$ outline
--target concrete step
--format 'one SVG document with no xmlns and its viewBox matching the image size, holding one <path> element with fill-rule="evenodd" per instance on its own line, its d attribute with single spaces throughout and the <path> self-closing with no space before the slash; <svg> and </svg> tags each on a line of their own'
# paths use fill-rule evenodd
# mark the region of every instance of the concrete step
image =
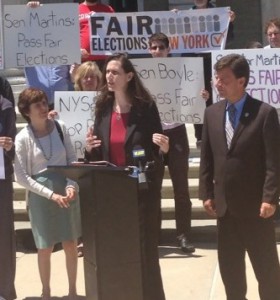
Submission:
<svg viewBox="0 0 280 300">
<path fill-rule="evenodd" d="M 9 80 L 14 77 L 24 77 L 24 69 L 16 68 L 9 68 L 11 69 L 6 69 L 0 70 L 0 75 L 7 78 Z"/>
<path fill-rule="evenodd" d="M 191 200 L 192 204 L 192 220 L 200 220 L 215 219 L 211 217 L 206 213 L 204 207 L 203 209 L 202 201 L 196 198 L 192 198 Z M 162 199 L 161 202 L 162 219 L 165 220 L 174 220 L 175 218 L 175 204 L 174 199 Z"/>
<path fill-rule="evenodd" d="M 173 192 L 173 188 L 172 184 L 171 179 L 164 179 L 163 181 L 162 194 L 162 198 L 168 199 L 172 199 L 174 196 Z M 190 198 L 198 198 L 198 178 L 189 178 L 188 182 L 189 184 L 189 190 Z"/>
<path fill-rule="evenodd" d="M 189 158 L 189 165 L 188 178 L 198 178 L 199 176 L 199 163 L 200 159 L 197 157 L 193 158 Z M 170 176 L 169 171 L 167 165 L 165 168 L 164 179 L 170 179 Z M 190 153 L 192 153 L 193 149 L 190 149 Z M 196 149 L 193 150 L 196 151 Z"/>
</svg>

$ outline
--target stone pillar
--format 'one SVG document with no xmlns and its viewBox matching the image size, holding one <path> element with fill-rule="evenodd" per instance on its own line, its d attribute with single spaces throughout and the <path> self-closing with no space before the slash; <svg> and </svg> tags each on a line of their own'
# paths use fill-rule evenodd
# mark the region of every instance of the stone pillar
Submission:
<svg viewBox="0 0 280 300">
<path fill-rule="evenodd" d="M 272 0 L 268 1 L 264 0 L 216 0 L 217 7 L 221 7 L 230 6 L 232 10 L 236 13 L 236 18 L 234 22 L 234 41 L 230 44 L 231 48 L 245 48 L 247 43 L 250 41 L 256 41 L 263 42 L 262 37 L 262 11 L 261 2 L 275 2 L 279 0 Z"/>
<path fill-rule="evenodd" d="M 137 0 L 140 2 L 142 1 L 143 3 L 143 10 L 146 11 L 160 11 L 169 10 L 169 1 L 167 0 Z"/>
</svg>

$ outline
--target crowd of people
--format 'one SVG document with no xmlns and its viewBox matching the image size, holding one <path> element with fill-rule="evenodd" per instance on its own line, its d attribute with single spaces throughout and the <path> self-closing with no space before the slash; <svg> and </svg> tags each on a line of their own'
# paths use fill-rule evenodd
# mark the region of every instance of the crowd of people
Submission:
<svg viewBox="0 0 280 300">
<path fill-rule="evenodd" d="M 38 266 L 42 287 L 42 300 L 51 300 L 51 255 L 55 244 L 61 243 L 64 251 L 69 288 L 68 295 L 71 300 L 77 299 L 76 282 L 78 256 L 82 256 L 82 234 L 78 187 L 77 183 L 61 175 L 45 170 L 52 165 L 69 165 L 77 159 L 64 122 L 55 120 L 54 91 L 99 91 L 96 100 L 94 126 L 88 129 L 85 142 L 85 157 L 87 161 L 104 160 L 119 166 L 135 165 L 133 150 L 140 145 L 145 151 L 145 160 L 154 162 L 153 169 L 147 172 L 148 186 L 146 190 L 139 190 L 138 201 L 143 293 L 144 300 L 164 300 L 165 296 L 161 276 L 158 253 L 161 234 L 161 191 L 165 164 L 168 168 L 173 186 L 175 205 L 176 239 L 181 250 L 189 254 L 196 251 L 191 239 L 191 213 L 192 207 L 188 184 L 188 171 L 189 143 L 185 124 L 161 122 L 157 106 L 150 93 L 144 86 L 127 54 L 119 53 L 106 57 L 90 53 L 88 17 L 94 12 L 114 13 L 114 9 L 96 0 L 86 0 L 79 3 L 81 58 L 82 63 L 69 66 L 40 66 L 24 68 L 28 87 L 18 96 L 18 110 L 28 124 L 16 135 L 15 103 L 12 90 L 7 80 L 0 78 L 0 153 L 3 157 L 5 175 L 0 181 L 0 239 L 3 246 L 0 252 L 0 300 L 16 300 L 15 280 L 16 264 L 16 252 L 13 213 L 13 171 L 17 182 L 27 190 L 27 207 L 35 243 L 38 253 Z M 221 275 L 228 300 L 246 300 L 245 252 L 249 254 L 259 286 L 260 300 L 278 300 L 280 293 L 280 270 L 275 238 L 273 217 L 278 206 L 280 166 L 280 129 L 277 112 L 274 108 L 248 95 L 246 89 L 250 74 L 249 64 L 243 56 L 236 54 L 229 54 L 218 60 L 214 67 L 215 78 L 205 77 L 207 81 L 201 95 L 207 104 L 203 126 L 196 126 L 196 135 L 201 153 L 199 196 L 207 213 L 217 218 L 218 238 L 218 258 Z M 148 40 L 149 52 L 153 58 L 170 57 L 169 39 L 164 33 L 154 33 Z M 280 48 L 280 19 L 275 18 L 266 22 L 264 30 L 269 44 L 264 48 Z M 215 7 L 209 0 L 195 0 L 192 9 L 202 9 Z M 224 100 L 212 105 L 210 80 Z M 230 11 L 228 44 L 232 41 L 235 13 Z M 263 48 L 259 41 L 251 41 L 246 48 Z M 26 3 L 34 10 L 41 4 L 37 0 Z M 205 73 L 212 73 L 210 68 Z"/>
</svg>

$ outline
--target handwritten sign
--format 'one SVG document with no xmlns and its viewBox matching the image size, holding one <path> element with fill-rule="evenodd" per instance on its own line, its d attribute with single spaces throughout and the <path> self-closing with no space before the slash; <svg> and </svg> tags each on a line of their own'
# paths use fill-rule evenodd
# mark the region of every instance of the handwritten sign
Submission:
<svg viewBox="0 0 280 300">
<path fill-rule="evenodd" d="M 5 179 L 5 171 L 4 156 L 4 152 L 3 147 L 0 147 L 0 179 Z"/>
<path fill-rule="evenodd" d="M 245 56 L 250 66 L 250 77 L 248 85 L 246 90 L 251 96 L 269 104 L 273 106 L 279 110 L 280 108 L 280 49 L 274 48 L 269 49 L 243 49 L 235 50 L 213 51 L 212 54 L 212 62 L 213 66 L 221 57 L 231 53 L 236 53 Z M 215 102 L 219 101 L 219 96 L 215 89 L 213 89 L 213 101 Z"/>
<path fill-rule="evenodd" d="M 90 19 L 91 37 L 91 54 L 104 54 L 109 55 L 115 52 L 126 52 L 136 54 L 146 54 L 148 47 L 148 39 L 153 33 L 162 32 L 169 37 L 171 49 L 171 53 L 177 53 L 196 52 L 210 50 L 224 49 L 226 40 L 229 23 L 229 7 L 213 8 L 194 10 L 184 10 L 176 12 L 168 11 L 158 11 L 127 13 L 117 13 L 113 14 L 103 13 L 98 13 L 92 14 Z"/>
<path fill-rule="evenodd" d="M 4 6 L 3 26 L 4 30 L 5 64 L 5 68 L 14 67 L 27 67 L 39 65 L 68 65 L 76 62 L 80 62 L 79 27 L 78 14 L 78 4 L 74 3 L 67 3 L 65 4 L 45 4 L 36 8 L 29 8 L 25 5 L 8 5 Z"/>
<path fill-rule="evenodd" d="M 86 134 L 89 128 L 93 125 L 94 119 L 95 100 L 96 92 L 72 92 L 55 92 L 55 110 L 59 113 L 59 118 L 65 122 L 66 127 L 69 134 L 77 156 L 78 158 L 82 158 L 84 155 L 84 150 L 86 138 Z"/>
<path fill-rule="evenodd" d="M 161 121 L 168 123 L 192 123 L 196 124 L 203 123 L 203 118 L 205 107 L 205 102 L 200 95 L 201 90 L 204 89 L 204 81 L 203 58 L 199 57 L 191 58 L 186 58 L 174 57 L 172 58 L 158 58 L 136 59 L 131 60 L 139 76 L 144 84 L 153 96 L 157 104 L 161 119 Z"/>
</svg>

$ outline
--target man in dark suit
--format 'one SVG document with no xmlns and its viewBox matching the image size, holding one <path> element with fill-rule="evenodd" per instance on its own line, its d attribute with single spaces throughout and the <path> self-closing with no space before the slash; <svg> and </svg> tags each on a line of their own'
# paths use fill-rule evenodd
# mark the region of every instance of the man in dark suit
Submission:
<svg viewBox="0 0 280 300">
<path fill-rule="evenodd" d="M 218 257 L 221 276 L 226 290 L 227 300 L 246 300 L 245 252 L 247 251 L 259 284 L 260 300 L 273 300 L 280 299 L 280 270 L 275 238 L 274 224 L 272 218 L 275 211 L 275 205 L 278 201 L 280 132 L 276 110 L 270 106 L 249 96 L 245 91 L 249 78 L 250 71 L 248 63 L 242 55 L 231 54 L 221 58 L 215 65 L 215 85 L 221 97 L 225 99 L 207 108 L 205 114 L 201 153 L 200 178 L 200 197 L 207 212 L 211 215 L 217 217 L 218 233 Z"/>
</svg>

